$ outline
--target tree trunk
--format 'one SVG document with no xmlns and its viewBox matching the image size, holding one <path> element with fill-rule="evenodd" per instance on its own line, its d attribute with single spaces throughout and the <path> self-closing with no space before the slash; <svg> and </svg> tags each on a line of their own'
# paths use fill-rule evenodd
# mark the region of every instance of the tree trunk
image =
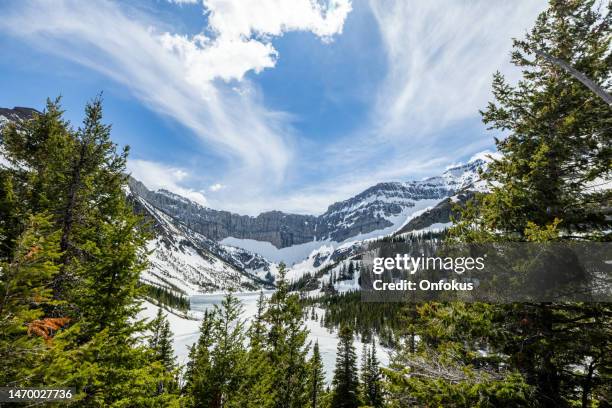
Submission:
<svg viewBox="0 0 612 408">
<path fill-rule="evenodd" d="M 590 396 L 592 384 L 592 379 L 594 371 L 595 363 L 594 359 L 589 365 L 588 372 L 583 384 L 582 401 L 582 408 L 588 408 L 590 400 Z"/>
<path fill-rule="evenodd" d="M 74 222 L 74 214 L 77 202 L 77 195 L 81 181 L 81 172 L 85 162 L 85 143 L 82 142 L 78 160 L 73 169 L 67 198 L 67 202 L 62 217 L 62 234 L 60 240 L 60 250 L 63 252 L 61 260 L 61 266 L 59 272 L 53 280 L 53 293 L 54 299 L 61 299 L 62 291 L 62 287 L 65 280 L 66 274 L 65 270 L 70 260 L 69 252 L 70 242 L 70 237 L 72 233 Z"/>
</svg>

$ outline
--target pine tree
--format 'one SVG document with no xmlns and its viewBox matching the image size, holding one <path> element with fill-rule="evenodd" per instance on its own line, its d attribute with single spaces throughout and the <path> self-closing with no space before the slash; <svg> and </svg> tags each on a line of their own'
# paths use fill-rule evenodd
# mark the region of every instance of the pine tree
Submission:
<svg viewBox="0 0 612 408">
<path fill-rule="evenodd" d="M 611 62 L 610 39 L 612 16 L 609 6 L 596 7 L 594 1 L 562 1 L 552 0 L 548 9 L 539 16 L 533 28 L 524 39 L 514 41 L 513 63 L 522 68 L 522 80 L 513 86 L 498 72 L 493 79 L 494 100 L 483 113 L 483 119 L 490 127 L 509 133 L 504 139 L 495 141 L 501 157 L 490 164 L 484 176 L 490 183 L 490 193 L 479 197 L 462 211 L 460 222 L 453 228 L 452 235 L 459 241 L 524 241 L 539 242 L 577 239 L 584 240 L 609 240 L 611 222 L 604 216 L 612 195 L 611 189 L 593 187 L 601 180 L 610 179 L 612 152 L 610 107 L 597 94 L 544 55 L 552 56 L 567 63 L 610 93 Z M 540 303 L 493 307 L 489 322 L 479 324 L 489 326 L 488 332 L 490 347 L 499 353 L 498 357 L 509 356 L 506 363 L 520 371 L 525 380 L 536 389 L 537 404 L 544 407 L 575 405 L 587 406 L 605 394 L 606 374 L 593 368 L 608 366 L 610 342 L 599 340 L 609 336 L 612 311 L 607 304 L 574 303 L 570 304 Z M 442 308 L 437 316 L 450 313 L 448 308 Z"/>
<path fill-rule="evenodd" d="M 267 329 L 264 320 L 264 315 L 266 308 L 266 299 L 261 291 L 257 303 L 257 311 L 250 325 L 248 333 L 249 343 L 249 348 L 245 365 L 245 377 L 241 384 L 234 406 L 238 407 L 253 408 L 260 408 L 272 407 L 274 403 L 273 394 L 273 372 L 274 368 L 271 366 L 266 345 Z"/>
<path fill-rule="evenodd" d="M 484 176 L 490 183 L 491 193 L 479 198 L 481 204 L 475 217 L 464 217 L 463 228 L 474 227 L 478 232 L 499 231 L 504 233 L 503 239 L 528 240 L 527 228 L 554 226 L 567 236 L 579 232 L 600 240 L 610 225 L 603 212 L 604 203 L 610 199 L 610 189 L 591 188 L 599 181 L 611 177 L 609 164 L 612 159 L 612 137 L 609 131 L 612 122 L 609 106 L 590 90 L 562 69 L 537 54 L 541 51 L 567 62 L 610 92 L 611 57 L 609 36 L 612 17 L 609 8 L 604 16 L 600 14 L 593 1 L 572 2 L 552 0 L 548 9 L 539 16 L 532 30 L 521 40 L 515 40 L 512 62 L 523 70 L 523 79 L 515 86 L 509 84 L 501 73 L 494 74 L 493 93 L 495 98 L 482 113 L 484 122 L 491 128 L 510 133 L 504 139 L 496 140 L 497 149 L 503 155 L 490 164 Z M 467 230 L 461 234 L 465 239 L 468 235 Z"/>
<path fill-rule="evenodd" d="M 270 363 L 274 369 L 274 375 L 273 382 L 275 386 L 274 395 L 274 407 L 302 408 L 308 402 L 308 393 L 306 387 L 308 371 L 306 357 L 309 347 L 307 343 L 307 331 L 304 326 L 303 312 L 297 295 L 289 293 L 288 284 L 285 278 L 285 264 L 280 264 L 279 269 L 279 275 L 277 281 L 277 290 L 271 297 L 264 319 L 269 328 L 267 343 L 270 355 Z"/>
<path fill-rule="evenodd" d="M 99 98 L 87 105 L 83 126 L 75 131 L 62 117 L 63 113 L 58 101 L 48 101 L 46 110 L 31 120 L 7 126 L 0 141 L 8 161 L 15 165 L 0 169 L 3 189 L 0 210 L 11 216 L 0 226 L 5 244 L 15 242 L 30 215 L 49 214 L 48 220 L 58 233 L 59 256 L 50 266 L 57 272 L 42 286 L 53 291 L 53 301 L 28 304 L 40 317 L 30 330 L 52 338 L 44 349 L 39 349 L 34 363 L 28 367 L 28 381 L 33 384 L 50 386 L 70 383 L 78 388 L 74 401 L 82 407 L 124 405 L 129 401 L 138 401 L 142 405 L 174 406 L 179 400 L 176 395 L 157 393 L 158 382 L 167 375 L 159 363 L 150 361 L 150 351 L 142 342 L 146 325 L 136 319 L 139 275 L 144 266 L 144 245 L 146 237 L 140 221 L 128 204 L 123 190 L 127 182 L 125 164 L 127 148 L 120 152 L 110 138 L 110 127 L 102 123 L 102 104 Z M 71 322 L 57 332 L 59 320 Z M 15 250 L 4 247 L 3 258 Z"/>
<path fill-rule="evenodd" d="M 12 252 L 15 247 L 15 242 L 19 235 L 23 230 L 23 223 L 22 218 L 27 217 L 23 213 L 23 207 L 18 204 L 18 197 L 14 190 L 13 175 L 8 169 L 3 169 L 0 163 L 0 259 L 5 260 L 9 259 L 13 254 Z"/>
<path fill-rule="evenodd" d="M 336 365 L 333 380 L 333 389 L 332 406 L 340 408 L 355 408 L 359 406 L 359 383 L 358 376 L 357 359 L 353 343 L 353 333 L 349 327 L 344 326 L 339 329 L 339 340 L 336 359 Z"/>
<path fill-rule="evenodd" d="M 243 391 L 253 391 L 244 385 L 249 380 L 247 360 L 247 352 L 245 348 L 246 336 L 244 322 L 241 317 L 242 311 L 242 306 L 239 300 L 230 293 L 222 301 L 220 305 L 216 305 L 212 312 L 206 311 L 202 322 L 198 342 L 190 351 L 189 355 L 190 359 L 185 374 L 185 393 L 188 398 L 188 405 L 195 407 L 237 407 L 248 398 L 248 394 L 244 396 Z"/>
<path fill-rule="evenodd" d="M 230 293 L 223 300 L 220 306 L 216 305 L 213 322 L 213 333 L 214 341 L 211 353 L 212 369 L 210 375 L 212 402 L 211 406 L 218 408 L 232 405 L 239 396 L 238 391 L 244 378 L 245 361 L 246 357 L 245 343 L 246 337 L 244 323 L 241 317 L 243 308 L 240 301 Z"/>
<path fill-rule="evenodd" d="M 184 392 L 187 396 L 189 402 L 189 406 L 202 406 L 207 407 L 212 405 L 211 377 L 213 368 L 211 358 L 211 349 L 214 342 L 213 321 L 215 317 L 213 312 L 206 310 L 203 317 L 200 327 L 198 342 L 189 350 L 189 359 L 186 367 Z"/>
<path fill-rule="evenodd" d="M 163 313 L 161 308 L 158 308 L 158 312 L 156 317 L 152 323 L 152 335 L 149 341 L 149 346 L 153 352 L 155 361 L 159 361 L 167 373 L 173 375 L 176 369 L 176 365 L 172 343 L 172 334 L 169 322 L 167 318 Z M 174 381 L 168 384 L 160 381 L 158 391 L 160 393 L 169 388 L 174 388 L 176 385 Z"/>
<path fill-rule="evenodd" d="M 309 408 L 318 408 L 322 406 L 322 402 L 324 395 L 325 378 L 324 369 L 319 349 L 318 341 L 314 343 L 313 354 L 309 362 L 308 388 L 309 398 Z"/>
<path fill-rule="evenodd" d="M 369 383 L 370 367 L 370 355 L 368 347 L 366 342 L 363 342 L 361 360 L 361 370 L 360 374 L 361 388 L 361 400 L 363 401 L 364 405 L 368 405 L 367 392 Z"/>
<path fill-rule="evenodd" d="M 3 363 L 3 368 L 0 372 L 0 383 L 8 385 L 21 386 L 28 385 L 28 368 L 37 363 L 38 354 L 43 352 L 45 348 L 44 341 L 49 339 L 47 332 L 34 332 L 35 336 L 31 337 L 29 328 L 43 317 L 43 306 L 52 301 L 49 284 L 58 270 L 55 262 L 59 257 L 59 234 L 53 231 L 53 226 L 48 216 L 31 216 L 25 230 L 14 242 L 14 250 L 11 259 L 0 259 L 0 358 Z"/>
<path fill-rule="evenodd" d="M 362 378 L 363 400 L 365 405 L 375 408 L 383 407 L 382 382 L 379 365 L 376 352 L 376 345 L 374 340 L 372 340 L 372 345 L 369 351 L 364 345 L 364 362 L 362 365 Z"/>
<path fill-rule="evenodd" d="M 354 279 L 355 269 L 355 265 L 354 267 L 353 261 L 349 261 L 348 272 L 348 278 L 350 279 Z"/>
</svg>

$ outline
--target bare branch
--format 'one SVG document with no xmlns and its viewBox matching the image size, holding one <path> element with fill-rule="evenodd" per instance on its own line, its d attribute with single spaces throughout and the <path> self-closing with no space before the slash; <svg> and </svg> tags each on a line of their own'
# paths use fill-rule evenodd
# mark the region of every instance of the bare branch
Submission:
<svg viewBox="0 0 612 408">
<path fill-rule="evenodd" d="M 543 58 L 549 62 L 561 68 L 567 72 L 591 90 L 608 104 L 612 106 L 612 95 L 596 83 L 589 78 L 584 74 L 573 67 L 565 61 L 555 57 L 543 51 L 538 50 L 534 50 L 535 54 Z"/>
</svg>

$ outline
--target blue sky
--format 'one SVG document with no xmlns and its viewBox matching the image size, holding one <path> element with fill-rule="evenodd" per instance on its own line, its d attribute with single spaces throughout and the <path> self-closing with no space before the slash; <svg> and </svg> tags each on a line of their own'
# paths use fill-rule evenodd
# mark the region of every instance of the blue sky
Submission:
<svg viewBox="0 0 612 408">
<path fill-rule="evenodd" d="M 377 182 L 428 177 L 485 149 L 493 149 L 492 136 L 481 122 L 478 112 L 490 98 L 491 75 L 498 69 L 514 80 L 519 74 L 509 64 L 511 37 L 522 36 L 545 5 L 544 1 L 340 0 L 136 0 L 127 2 L 59 0 L 51 1 L 0 1 L 0 107 L 27 106 L 42 109 L 46 97 L 61 95 L 68 119 L 78 126 L 85 102 L 103 91 L 106 121 L 113 124 L 113 140 L 131 146 L 130 171 L 152 189 L 166 188 L 215 208 L 251 214 L 274 209 L 303 213 L 321 213 L 333 202 L 347 198 Z"/>
</svg>

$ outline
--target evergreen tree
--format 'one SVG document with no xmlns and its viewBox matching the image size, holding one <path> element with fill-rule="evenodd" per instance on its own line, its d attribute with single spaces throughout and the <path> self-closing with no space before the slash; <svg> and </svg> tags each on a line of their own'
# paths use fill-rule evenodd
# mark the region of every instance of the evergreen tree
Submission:
<svg viewBox="0 0 612 408">
<path fill-rule="evenodd" d="M 172 334 L 169 322 L 163 313 L 161 308 L 158 308 L 158 312 L 156 317 L 152 322 L 152 334 L 149 340 L 149 346 L 153 352 L 154 356 L 154 360 L 159 362 L 164 368 L 167 373 L 174 374 L 176 369 L 176 365 L 172 343 Z M 158 392 L 160 393 L 164 391 L 164 389 L 173 388 L 176 386 L 175 382 L 168 384 L 161 381 L 159 383 Z"/>
<path fill-rule="evenodd" d="M 0 383 L 7 385 L 22 386 L 28 384 L 27 379 L 31 374 L 29 368 L 37 364 L 38 356 L 44 352 L 45 348 L 44 340 L 49 340 L 55 328 L 52 321 L 42 319 L 44 315 L 43 306 L 52 301 L 49 283 L 58 270 L 55 262 L 59 257 L 59 233 L 53 230 L 53 226 L 48 217 L 40 216 L 31 216 L 24 232 L 14 240 L 14 252 L 10 259 L 0 259 L 0 358 L 3 363 L 3 368 L 0 372 Z"/>
<path fill-rule="evenodd" d="M 245 344 L 246 337 L 244 323 L 241 317 L 243 308 L 239 300 L 230 293 L 223 300 L 220 306 L 216 305 L 213 322 L 213 331 L 214 341 L 210 356 L 211 356 L 212 368 L 210 375 L 212 402 L 211 406 L 217 408 L 232 406 L 233 402 L 239 397 L 238 391 L 244 378 L 245 360 L 246 355 Z"/>
<path fill-rule="evenodd" d="M 353 261 L 349 261 L 348 272 L 348 278 L 350 279 L 354 279 L 355 269 L 355 267 Z"/>
<path fill-rule="evenodd" d="M 370 360 L 370 356 L 368 348 L 367 343 L 363 342 L 362 348 L 361 363 L 360 382 L 361 380 L 361 399 L 365 405 L 369 405 L 367 403 L 367 395 L 366 397 L 367 392 L 370 370 L 369 372 Z"/>
<path fill-rule="evenodd" d="M 274 402 L 273 395 L 273 368 L 270 363 L 266 343 L 267 329 L 264 320 L 264 315 L 266 307 L 266 300 L 262 291 L 257 301 L 257 311 L 250 325 L 248 333 L 249 343 L 249 348 L 245 365 L 245 377 L 241 385 L 236 402 L 235 407 L 242 407 L 263 408 L 273 406 Z"/>
<path fill-rule="evenodd" d="M 245 372 L 247 368 L 246 363 L 247 354 L 245 347 L 246 336 L 244 322 L 241 318 L 242 306 L 239 300 L 230 293 L 222 301 L 220 305 L 215 305 L 214 312 L 206 312 L 200 328 L 200 335 L 197 345 L 190 350 L 190 357 L 185 376 L 185 390 L 191 407 L 212 407 L 216 408 L 240 406 L 239 401 L 243 401 L 245 396 L 239 392 L 244 389 L 244 381 L 248 378 Z"/>
<path fill-rule="evenodd" d="M 612 144 L 610 107 L 595 94 L 561 68 L 537 54 L 543 52 L 566 61 L 609 92 L 611 86 L 609 81 L 611 69 L 610 38 L 612 16 L 609 5 L 603 16 L 593 1 L 568 1 L 552 0 L 548 9 L 540 15 L 530 33 L 522 40 L 515 40 L 512 62 L 523 70 L 523 79 L 515 86 L 509 84 L 501 73 L 494 74 L 493 93 L 495 99 L 482 114 L 484 122 L 491 128 L 510 133 L 503 139 L 495 141 L 501 156 L 490 164 L 484 176 L 490 183 L 490 193 L 478 198 L 480 203 L 477 213 L 465 214 L 464 220 L 455 231 L 465 239 L 470 237 L 470 230 L 481 234 L 493 231 L 504 233 L 502 239 L 529 240 L 529 230 L 553 226 L 567 236 L 580 232 L 582 239 L 588 236 L 601 240 L 610 226 L 610 221 L 605 218 L 603 209 L 611 197 L 611 190 L 594 188 L 598 180 L 608 180 L 611 172 L 609 164 L 612 159 Z"/>
<path fill-rule="evenodd" d="M 362 377 L 363 399 L 365 405 L 375 408 L 383 407 L 382 382 L 378 359 L 377 358 L 375 341 L 373 339 L 371 348 L 369 351 L 365 347 L 365 364 L 362 365 Z"/>
<path fill-rule="evenodd" d="M 46 110 L 31 120 L 9 125 L 3 132 L 1 146 L 12 166 L 0 169 L 2 192 L 0 211 L 10 216 L 0 225 L 3 243 L 14 246 L 2 248 L 2 262 L 11 258 L 26 223 L 22 221 L 35 214 L 48 214 L 52 229 L 57 231 L 60 254 L 47 269 L 55 271 L 47 282 L 36 282 L 53 293 L 53 301 L 30 302 L 28 307 L 41 317 L 30 324 L 31 332 L 37 331 L 48 338 L 47 347 L 38 350 L 35 361 L 28 367 L 29 375 L 22 385 L 34 384 L 50 386 L 68 384 L 77 386 L 74 402 L 84 407 L 119 405 L 135 400 L 139 404 L 174 406 L 179 400 L 176 395 L 157 393 L 159 380 L 167 375 L 159 363 L 150 361 L 150 351 L 141 341 L 147 325 L 136 320 L 139 275 L 144 266 L 144 245 L 146 238 L 140 219 L 134 215 L 124 193 L 126 183 L 125 164 L 127 148 L 120 152 L 110 138 L 110 127 L 102 123 L 102 104 L 99 98 L 87 105 L 83 126 L 75 131 L 62 117 L 63 113 L 58 101 L 48 101 Z M 27 288 L 33 282 L 23 282 Z M 41 300 L 48 292 L 41 292 Z"/>
<path fill-rule="evenodd" d="M 213 371 L 210 351 L 214 341 L 213 325 L 214 313 L 206 310 L 201 323 L 198 341 L 189 351 L 189 358 L 185 372 L 185 381 L 184 392 L 187 396 L 189 402 L 189 406 L 196 406 L 209 407 L 212 403 L 212 395 L 210 378 Z"/>
<path fill-rule="evenodd" d="M 353 333 L 349 327 L 343 326 L 339 331 L 339 340 L 336 358 L 336 365 L 333 380 L 333 389 L 332 406 L 336 408 L 355 408 L 359 406 L 359 383 L 358 376 L 357 359 L 353 343 Z"/>
<path fill-rule="evenodd" d="M 522 80 L 512 86 L 498 72 L 493 79 L 494 100 L 483 113 L 483 119 L 490 127 L 509 133 L 504 139 L 495 141 L 501 157 L 493 161 L 483 176 L 490 182 L 490 193 L 479 196 L 462 211 L 460 222 L 452 229 L 452 236 L 459 241 L 522 241 L 541 242 L 577 239 L 584 240 L 610 240 L 610 220 L 604 216 L 612 195 L 612 190 L 595 186 L 602 180 L 610 180 L 612 151 L 610 107 L 596 94 L 545 55 L 551 56 L 572 66 L 609 93 L 612 68 L 610 48 L 611 22 L 610 6 L 595 7 L 595 1 L 562 1 L 552 0 L 548 9 L 539 16 L 533 28 L 524 39 L 514 41 L 513 63 L 523 69 Z M 610 365 L 610 342 L 602 339 L 609 338 L 612 312 L 608 304 L 573 303 L 569 304 L 541 303 L 490 307 L 489 321 L 478 321 L 480 338 L 485 333 L 490 347 L 505 364 L 519 371 L 527 383 L 535 388 L 538 405 L 545 407 L 579 405 L 586 407 L 596 400 L 604 401 L 607 388 L 603 384 L 609 381 L 609 371 L 602 368 Z M 455 307 L 439 307 L 436 318 L 452 313 Z"/>
<path fill-rule="evenodd" d="M 318 341 L 314 343 L 313 354 L 309 362 L 308 388 L 309 398 L 309 408 L 318 408 L 322 406 L 322 402 L 325 391 L 324 389 L 325 381 L 324 369 L 319 349 Z"/>
<path fill-rule="evenodd" d="M 307 338 L 307 331 L 304 326 L 303 312 L 297 294 L 289 294 L 288 285 L 285 276 L 285 264 L 280 264 L 279 269 L 279 274 L 277 282 L 277 290 L 271 297 L 268 308 L 264 316 L 264 320 L 269 327 L 267 342 L 270 358 L 270 363 L 274 369 L 273 383 L 275 387 L 274 394 L 274 407 L 292 408 L 305 406 L 309 398 L 306 386 L 308 373 L 306 356 L 308 352 L 309 346 L 306 342 Z"/>
</svg>

